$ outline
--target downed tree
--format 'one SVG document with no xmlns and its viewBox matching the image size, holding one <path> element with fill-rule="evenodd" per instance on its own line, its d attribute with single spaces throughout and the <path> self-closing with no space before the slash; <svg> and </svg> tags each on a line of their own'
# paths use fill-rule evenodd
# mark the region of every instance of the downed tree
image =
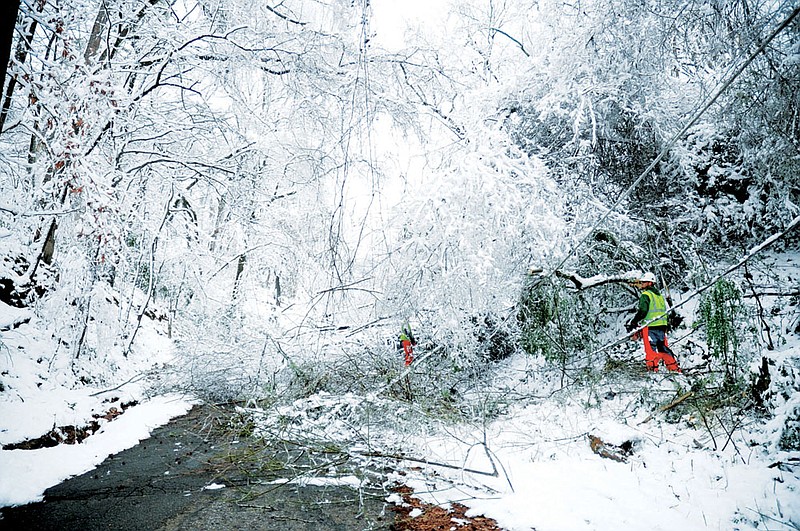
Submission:
<svg viewBox="0 0 800 531">
<path fill-rule="evenodd" d="M 632 441 L 626 441 L 620 445 L 614 445 L 606 442 L 594 435 L 589 434 L 588 436 L 590 447 L 594 453 L 602 457 L 623 463 L 627 462 L 627 457 L 632 455 L 633 445 Z"/>
<path fill-rule="evenodd" d="M 658 413 L 666 411 L 678 405 L 695 394 L 693 391 L 690 391 L 680 396 L 671 402 L 665 405 L 660 407 L 657 412 Z M 654 418 L 655 412 L 639 423 L 639 425 L 643 424 L 650 421 Z"/>
<path fill-rule="evenodd" d="M 643 272 L 634 270 L 614 275 L 595 275 L 591 277 L 584 277 L 572 271 L 558 269 L 551 272 L 552 275 L 571 281 L 577 290 L 583 290 L 611 283 L 622 283 L 629 284 L 641 276 Z M 543 269 L 536 267 L 532 267 L 527 271 L 530 276 L 540 275 L 543 277 L 549 276 Z"/>
</svg>

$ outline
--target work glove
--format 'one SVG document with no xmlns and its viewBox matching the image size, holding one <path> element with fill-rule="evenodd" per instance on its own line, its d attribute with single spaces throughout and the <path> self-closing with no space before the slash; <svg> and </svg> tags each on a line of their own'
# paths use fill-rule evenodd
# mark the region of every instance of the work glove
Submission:
<svg viewBox="0 0 800 531">
<path fill-rule="evenodd" d="M 636 323 L 630 322 L 629 321 L 626 325 L 626 331 L 630 332 L 637 328 L 637 327 Z"/>
</svg>

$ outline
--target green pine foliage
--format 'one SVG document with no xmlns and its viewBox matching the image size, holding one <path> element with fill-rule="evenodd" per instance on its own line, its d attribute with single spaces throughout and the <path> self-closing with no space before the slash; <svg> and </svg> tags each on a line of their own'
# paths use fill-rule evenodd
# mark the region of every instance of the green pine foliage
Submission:
<svg viewBox="0 0 800 531">
<path fill-rule="evenodd" d="M 698 309 L 699 317 L 697 324 L 704 326 L 709 351 L 713 359 L 722 365 L 727 383 L 736 380 L 739 369 L 743 361 L 738 353 L 742 338 L 741 332 L 745 315 L 745 311 L 742 299 L 742 292 L 734 282 L 726 279 L 719 279 L 703 297 Z"/>
<path fill-rule="evenodd" d="M 537 285 L 527 288 L 523 294 L 517 317 L 521 328 L 521 335 L 520 339 L 521 345 L 525 352 L 531 355 L 541 355 L 549 359 L 553 354 L 553 346 L 548 328 L 555 315 L 555 308 L 558 300 L 558 296 L 550 292 L 552 287 L 548 281 L 548 286 Z"/>
<path fill-rule="evenodd" d="M 520 302 L 517 317 L 520 328 L 520 344 L 524 351 L 531 355 L 544 357 L 548 361 L 564 365 L 572 360 L 576 353 L 585 348 L 586 338 L 584 327 L 575 325 L 583 321 L 590 313 L 584 302 L 583 298 L 567 292 L 562 284 L 552 279 L 544 279 L 526 286 Z"/>
</svg>

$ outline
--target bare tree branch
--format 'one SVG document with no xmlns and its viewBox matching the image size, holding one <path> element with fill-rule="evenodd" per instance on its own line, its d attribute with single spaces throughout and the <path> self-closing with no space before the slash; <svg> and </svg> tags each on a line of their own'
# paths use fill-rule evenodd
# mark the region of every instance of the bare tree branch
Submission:
<svg viewBox="0 0 800 531">
<path fill-rule="evenodd" d="M 524 46 L 521 42 L 504 31 L 498 28 L 491 27 L 490 30 L 491 31 L 498 33 L 505 36 L 513 42 L 519 47 L 526 57 L 530 57 L 530 54 L 526 51 Z"/>
<path fill-rule="evenodd" d="M 279 12 L 273 7 L 266 5 L 268 6 L 264 6 L 267 10 L 271 12 L 280 18 L 285 20 L 290 23 L 302 26 L 305 26 L 307 23 L 297 20 L 290 18 L 290 17 Z"/>
</svg>

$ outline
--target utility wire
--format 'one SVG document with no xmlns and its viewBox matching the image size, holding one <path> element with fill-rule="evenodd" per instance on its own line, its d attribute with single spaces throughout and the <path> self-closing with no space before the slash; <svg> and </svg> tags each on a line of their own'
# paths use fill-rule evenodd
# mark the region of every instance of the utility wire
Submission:
<svg viewBox="0 0 800 531">
<path fill-rule="evenodd" d="M 616 209 L 620 204 L 630 196 L 633 191 L 666 155 L 669 151 L 678 141 L 700 118 L 733 83 L 759 54 L 764 51 L 771 41 L 789 25 L 800 13 L 800 4 L 787 17 L 728 79 L 720 87 L 681 130 L 671 138 L 658 155 L 628 188 L 611 206 L 597 222 L 570 251 L 556 267 L 544 276 L 551 276 L 555 270 L 559 270 L 577 251 L 585 242 L 590 235 L 594 233 Z"/>
</svg>

